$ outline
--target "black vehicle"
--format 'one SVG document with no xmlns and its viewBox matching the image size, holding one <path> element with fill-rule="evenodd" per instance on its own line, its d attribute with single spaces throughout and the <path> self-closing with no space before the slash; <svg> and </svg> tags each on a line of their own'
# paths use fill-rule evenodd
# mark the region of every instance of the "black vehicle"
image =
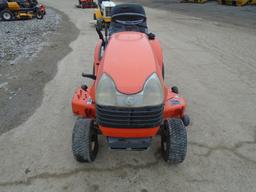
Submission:
<svg viewBox="0 0 256 192">
<path fill-rule="evenodd" d="M 0 0 L 0 18 L 4 21 L 9 21 L 17 19 L 24 19 L 36 17 L 38 19 L 43 19 L 44 15 L 46 14 L 45 7 L 44 5 L 40 4 L 39 4 L 37 0 Z"/>
</svg>

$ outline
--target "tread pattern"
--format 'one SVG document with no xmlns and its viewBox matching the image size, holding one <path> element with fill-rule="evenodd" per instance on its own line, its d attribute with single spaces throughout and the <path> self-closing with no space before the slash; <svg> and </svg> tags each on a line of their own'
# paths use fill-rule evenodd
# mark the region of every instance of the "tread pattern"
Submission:
<svg viewBox="0 0 256 192">
<path fill-rule="evenodd" d="M 187 132 L 185 127 L 181 119 L 175 118 L 173 118 L 168 120 L 168 125 L 167 123 L 165 134 L 166 132 L 166 151 L 163 152 L 166 154 L 163 154 L 166 161 L 170 163 L 171 164 L 175 164 L 182 163 L 185 159 L 187 151 Z"/>
<path fill-rule="evenodd" d="M 91 162 L 95 160 L 96 155 L 94 154 L 92 154 L 91 147 L 91 141 L 92 127 L 91 129 L 92 120 L 86 119 L 78 119 L 75 124 L 73 131 L 72 138 L 72 146 L 73 154 L 77 161 L 82 162 Z M 96 152 L 98 149 L 98 144 L 96 140 Z"/>
</svg>

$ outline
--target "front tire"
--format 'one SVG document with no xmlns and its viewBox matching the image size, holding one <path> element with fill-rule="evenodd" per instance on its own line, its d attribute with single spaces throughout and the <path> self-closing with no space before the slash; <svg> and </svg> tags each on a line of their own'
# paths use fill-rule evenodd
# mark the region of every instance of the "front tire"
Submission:
<svg viewBox="0 0 256 192">
<path fill-rule="evenodd" d="M 161 145 L 162 155 L 165 161 L 171 164 L 177 164 L 181 163 L 185 160 L 187 149 L 187 132 L 185 127 L 181 119 L 176 118 L 172 118 L 167 121 L 165 121 L 165 123 L 161 131 Z"/>
<path fill-rule="evenodd" d="M 87 163 L 93 162 L 96 158 L 98 151 L 98 138 L 97 131 L 94 127 L 94 121 L 89 119 L 78 119 L 75 124 L 73 131 L 72 140 L 72 146 L 73 154 L 75 158 L 78 162 L 89 162 Z"/>
<path fill-rule="evenodd" d="M 0 14 L 1 19 L 4 21 L 9 21 L 13 20 L 14 16 L 12 12 L 6 9 L 7 10 L 3 10 Z"/>
</svg>

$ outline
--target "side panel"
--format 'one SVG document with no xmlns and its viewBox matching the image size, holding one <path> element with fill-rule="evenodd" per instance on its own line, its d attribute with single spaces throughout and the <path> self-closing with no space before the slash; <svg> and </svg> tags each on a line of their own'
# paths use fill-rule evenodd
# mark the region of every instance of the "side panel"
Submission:
<svg viewBox="0 0 256 192">
<path fill-rule="evenodd" d="M 8 2 L 8 8 L 12 11 L 19 11 L 20 9 L 20 7 L 18 3 L 16 2 Z"/>
<path fill-rule="evenodd" d="M 168 92 L 164 107 L 164 119 L 175 117 L 180 118 L 183 116 L 185 111 L 186 105 L 185 99 L 172 92 L 170 88 L 168 91 Z"/>
<path fill-rule="evenodd" d="M 103 17 L 101 13 L 101 10 L 99 9 L 95 9 L 95 14 L 97 21 L 99 19 L 103 19 Z"/>
<path fill-rule="evenodd" d="M 79 88 L 80 89 L 77 89 L 73 97 L 72 102 L 72 110 L 75 115 L 82 117 L 91 118 L 95 118 L 96 116 L 96 112 L 94 103 L 89 93 L 90 91 L 90 89 L 87 90 L 89 91 L 85 91 Z"/>
</svg>

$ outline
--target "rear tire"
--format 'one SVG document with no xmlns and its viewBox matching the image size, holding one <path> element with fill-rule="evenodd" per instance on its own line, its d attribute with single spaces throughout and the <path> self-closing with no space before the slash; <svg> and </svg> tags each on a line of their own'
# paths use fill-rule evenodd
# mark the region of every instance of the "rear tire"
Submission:
<svg viewBox="0 0 256 192">
<path fill-rule="evenodd" d="M 183 124 L 182 120 L 177 118 L 173 118 L 166 121 L 165 120 L 165 124 L 163 127 L 161 131 L 161 143 L 162 155 L 165 161 L 171 164 L 177 164 L 181 163 L 185 160 L 187 149 L 187 132 L 185 127 Z"/>
<path fill-rule="evenodd" d="M 5 10 L 3 10 L 0 14 L 1 19 L 4 21 L 9 21 L 13 20 L 14 16 L 14 14 L 10 11 L 7 9 Z"/>
<path fill-rule="evenodd" d="M 73 131 L 72 140 L 72 146 L 73 154 L 75 158 L 78 162 L 89 162 L 87 163 L 93 162 L 96 158 L 98 151 L 98 138 L 97 131 L 94 127 L 94 121 L 89 119 L 78 119 L 75 124 Z"/>
<path fill-rule="evenodd" d="M 36 18 L 40 20 L 43 19 L 45 14 L 43 12 L 39 11 L 37 11 L 36 14 Z"/>
</svg>

